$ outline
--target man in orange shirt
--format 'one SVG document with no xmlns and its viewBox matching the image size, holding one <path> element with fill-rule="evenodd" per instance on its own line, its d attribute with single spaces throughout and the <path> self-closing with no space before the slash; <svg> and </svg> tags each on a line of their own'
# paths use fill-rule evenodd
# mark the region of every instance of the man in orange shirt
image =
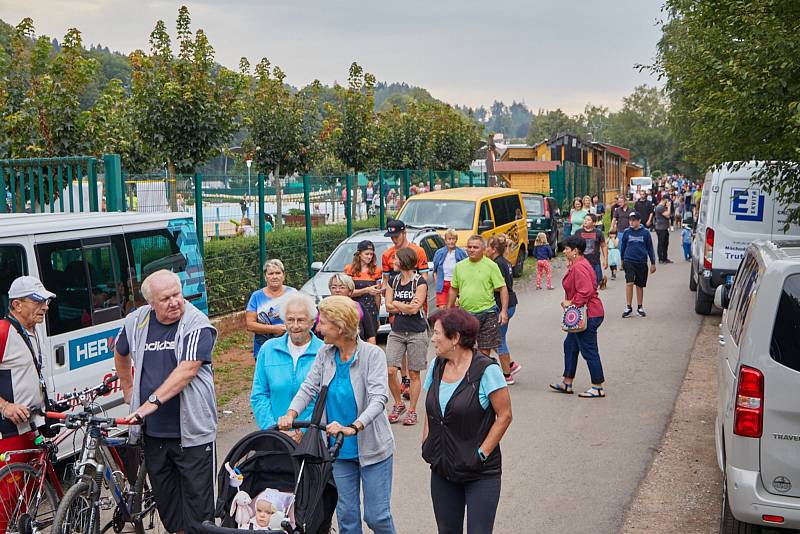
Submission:
<svg viewBox="0 0 800 534">
<path fill-rule="evenodd" d="M 404 248 L 410 248 L 415 251 L 418 259 L 417 266 L 417 272 L 424 276 L 429 271 L 427 255 L 421 247 L 409 241 L 407 237 L 406 226 L 403 221 L 396 219 L 392 219 L 387 222 L 387 229 L 385 236 L 391 238 L 393 245 L 383 253 L 381 260 L 381 264 L 384 280 L 384 288 L 389 287 L 398 271 L 394 269 L 395 259 L 397 250 Z M 408 393 L 408 389 L 410 385 L 410 379 L 408 378 L 407 361 L 406 356 L 402 360 L 401 373 L 402 377 L 401 384 L 401 391 L 404 398 L 409 398 Z M 423 304 L 423 308 L 426 314 L 428 310 L 427 301 Z"/>
</svg>

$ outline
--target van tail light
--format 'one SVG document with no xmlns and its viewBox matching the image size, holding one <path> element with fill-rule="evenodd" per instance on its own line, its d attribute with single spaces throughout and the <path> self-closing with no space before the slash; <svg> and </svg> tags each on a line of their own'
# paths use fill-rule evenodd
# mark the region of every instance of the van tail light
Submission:
<svg viewBox="0 0 800 534">
<path fill-rule="evenodd" d="M 550 211 L 549 202 L 545 199 L 544 203 L 543 201 L 544 207 L 544 218 L 549 219 L 550 215 Z"/>
<path fill-rule="evenodd" d="M 739 372 L 735 412 L 734 417 L 734 434 L 745 437 L 758 438 L 762 437 L 763 423 L 764 383 L 763 374 L 757 369 L 742 365 Z"/>
<path fill-rule="evenodd" d="M 705 246 L 704 250 L 703 263 L 704 269 L 708 270 L 712 269 L 712 261 L 714 241 L 714 236 L 715 236 L 713 228 L 707 227 L 705 234 Z"/>
</svg>

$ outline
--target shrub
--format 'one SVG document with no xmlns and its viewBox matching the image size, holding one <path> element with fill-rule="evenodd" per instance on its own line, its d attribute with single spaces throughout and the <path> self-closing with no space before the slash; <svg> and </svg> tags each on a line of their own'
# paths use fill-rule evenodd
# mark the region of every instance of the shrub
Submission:
<svg viewBox="0 0 800 534">
<path fill-rule="evenodd" d="M 206 242 L 204 259 L 209 307 L 209 315 L 216 316 L 236 311 L 243 310 L 251 293 L 260 288 L 259 241 L 257 237 L 236 237 Z M 286 285 L 299 289 L 308 279 L 305 228 L 296 228 L 283 226 L 266 235 L 266 259 L 278 258 L 284 263 L 286 270 Z M 333 224 L 312 228 L 313 261 L 325 261 L 339 243 L 346 238 L 346 224 Z M 376 218 L 354 222 L 354 230 L 378 227 L 378 222 Z"/>
</svg>

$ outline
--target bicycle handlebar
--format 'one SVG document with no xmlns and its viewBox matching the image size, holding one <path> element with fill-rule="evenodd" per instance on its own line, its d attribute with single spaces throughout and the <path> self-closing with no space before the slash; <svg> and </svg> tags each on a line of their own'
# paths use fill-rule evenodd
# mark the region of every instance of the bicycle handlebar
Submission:
<svg viewBox="0 0 800 534">
<path fill-rule="evenodd" d="M 96 425 L 115 426 L 134 425 L 141 424 L 141 421 L 129 422 L 127 418 L 108 418 L 95 416 L 89 412 L 80 412 L 75 414 L 58 412 L 51 412 L 49 411 L 44 413 L 47 418 L 59 420 L 63 420 L 67 426 L 72 425 L 80 426 L 92 424 Z"/>
<path fill-rule="evenodd" d="M 109 393 L 113 390 L 113 385 L 118 379 L 118 375 L 114 374 L 103 380 L 102 384 L 95 386 L 86 388 L 80 391 L 75 391 L 63 395 L 61 399 L 53 403 L 56 406 L 69 409 L 68 405 L 72 400 L 79 399 L 82 403 L 84 399 L 94 400 L 97 397 L 105 395 Z"/>
</svg>

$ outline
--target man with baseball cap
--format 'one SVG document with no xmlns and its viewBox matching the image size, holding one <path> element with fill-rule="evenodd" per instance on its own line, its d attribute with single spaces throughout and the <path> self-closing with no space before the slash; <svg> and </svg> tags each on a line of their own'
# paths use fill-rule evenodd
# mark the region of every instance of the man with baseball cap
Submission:
<svg viewBox="0 0 800 534">
<path fill-rule="evenodd" d="M 47 290 L 38 279 L 30 276 L 21 276 L 13 281 L 8 291 L 9 307 L 6 317 L 0 321 L 0 376 L 7 377 L 0 381 L 0 452 L 34 448 L 35 430 L 45 422 L 40 415 L 32 415 L 33 409 L 44 410 L 46 405 L 46 385 L 42 375 L 43 355 L 43 344 L 36 331 L 36 325 L 43 323 L 50 302 L 56 295 Z M 0 529 L 6 530 L 6 516 L 4 510 L 10 510 L 8 506 L 0 505 Z M 12 459 L 18 462 L 26 462 L 30 456 L 18 455 Z M 1 499 L 5 500 L 15 497 L 4 492 Z"/>
<path fill-rule="evenodd" d="M 402 220 L 396 219 L 390 219 L 387 223 L 387 230 L 384 235 L 391 238 L 393 245 L 383 253 L 381 260 L 381 265 L 384 278 L 384 289 L 388 288 L 393 281 L 394 277 L 398 272 L 394 270 L 395 257 L 398 250 L 404 248 L 410 248 L 415 251 L 417 258 L 417 272 L 424 277 L 428 270 L 428 260 L 425 251 L 419 246 L 409 241 L 407 237 L 406 226 Z M 401 375 L 402 373 L 401 386 L 401 390 L 405 399 L 407 397 L 410 380 L 407 370 L 407 361 L 405 357 L 402 360 Z M 424 304 L 424 309 L 427 313 L 427 300 Z"/>
<path fill-rule="evenodd" d="M 619 247 L 622 263 L 621 268 L 625 271 L 626 287 L 626 307 L 622 315 L 623 318 L 628 318 L 633 314 L 632 307 L 633 289 L 636 285 L 637 307 L 637 314 L 642 317 L 646 317 L 646 313 L 643 307 L 643 292 L 647 282 L 648 274 L 647 260 L 650 260 L 649 274 L 655 273 L 656 269 L 654 252 L 651 233 L 641 225 L 640 215 L 634 211 L 629 214 L 630 227 L 623 232 Z"/>
</svg>

